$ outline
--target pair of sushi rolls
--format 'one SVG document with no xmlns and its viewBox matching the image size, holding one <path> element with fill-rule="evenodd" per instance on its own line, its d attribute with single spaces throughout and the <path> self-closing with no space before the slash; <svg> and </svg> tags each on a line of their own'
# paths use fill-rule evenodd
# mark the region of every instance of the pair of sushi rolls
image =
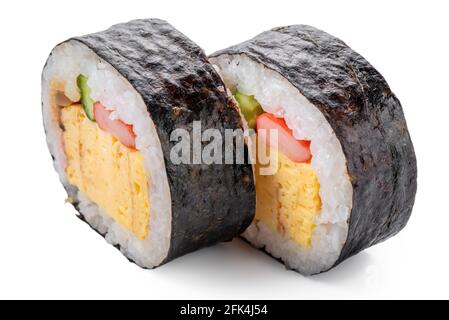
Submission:
<svg viewBox="0 0 449 320">
<path fill-rule="evenodd" d="M 254 167 L 257 199 L 255 219 L 242 236 L 252 244 L 284 262 L 287 267 L 308 275 L 326 271 L 352 255 L 397 233 L 405 226 L 411 213 L 417 186 L 417 172 L 415 156 L 401 106 L 384 79 L 368 62 L 339 39 L 312 27 L 300 25 L 278 28 L 265 32 L 248 41 L 213 54 L 210 58 L 238 103 L 246 126 L 255 129 L 257 134 L 261 129 L 278 131 L 278 145 L 265 141 L 269 150 L 277 154 L 277 171 L 270 175 L 261 175 L 261 165 L 258 161 Z M 257 149 L 264 143 L 264 139 L 257 139 Z"/>
<path fill-rule="evenodd" d="M 243 128 L 239 112 L 230 105 L 223 82 L 199 47 L 164 21 L 151 19 L 116 25 L 105 31 L 68 40 L 54 48 L 44 68 L 42 76 L 42 94 L 43 116 L 48 146 L 54 160 L 54 165 L 73 205 L 79 212 L 79 216 L 129 259 L 142 267 L 152 268 L 193 250 L 222 241 L 229 240 L 241 233 L 251 223 L 255 210 L 255 189 L 250 164 L 237 164 L 231 165 L 173 164 L 170 160 L 170 151 L 177 141 L 170 141 L 170 133 L 179 127 L 191 133 L 193 121 L 201 121 L 202 130 L 215 129 L 224 135 L 225 129 Z"/>
</svg>

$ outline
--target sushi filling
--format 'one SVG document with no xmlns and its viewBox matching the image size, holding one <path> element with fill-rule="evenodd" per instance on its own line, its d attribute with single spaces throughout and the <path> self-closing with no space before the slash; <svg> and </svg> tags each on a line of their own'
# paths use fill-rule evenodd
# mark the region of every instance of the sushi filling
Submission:
<svg viewBox="0 0 449 320">
<path fill-rule="evenodd" d="M 255 222 L 261 221 L 270 228 L 295 242 L 305 248 L 310 248 L 312 241 L 312 235 L 315 227 L 314 220 L 321 210 L 320 186 L 317 175 L 311 165 L 310 141 L 296 140 L 284 120 L 264 111 L 262 107 L 255 98 L 236 91 L 234 95 L 250 128 L 258 130 L 262 129 L 279 131 L 277 148 L 268 147 L 271 157 L 276 157 L 278 169 L 275 174 L 267 175 L 260 174 L 262 165 L 257 157 L 255 168 L 257 200 Z M 256 145 L 262 142 L 258 140 Z"/>
<path fill-rule="evenodd" d="M 59 120 L 62 131 L 62 140 L 67 161 L 65 171 L 69 182 L 84 193 L 111 217 L 141 240 L 147 238 L 149 231 L 150 208 L 148 183 L 143 156 L 134 146 L 131 139 L 129 126 L 117 119 L 111 121 L 109 112 L 100 104 L 95 104 L 95 109 L 90 113 L 86 112 L 85 100 L 81 89 L 81 103 L 78 102 L 62 105 L 57 100 L 61 101 L 60 92 L 55 89 L 54 94 L 55 107 L 59 113 Z M 95 113 L 97 119 L 93 118 Z"/>
<path fill-rule="evenodd" d="M 303 247 L 308 248 L 311 246 L 312 233 L 315 227 L 314 218 L 321 212 L 321 200 L 319 194 L 320 187 L 317 176 L 310 164 L 306 163 L 296 163 L 291 160 L 281 152 L 272 149 L 272 152 L 277 152 L 278 162 L 278 169 L 276 174 L 270 175 L 259 175 L 261 165 L 257 162 L 255 167 L 256 171 L 256 222 L 261 221 L 274 230 L 294 241 Z"/>
</svg>

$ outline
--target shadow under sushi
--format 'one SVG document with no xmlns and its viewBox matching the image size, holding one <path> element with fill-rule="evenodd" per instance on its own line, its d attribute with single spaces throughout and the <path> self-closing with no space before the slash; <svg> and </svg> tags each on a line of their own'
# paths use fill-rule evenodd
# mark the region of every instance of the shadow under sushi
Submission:
<svg viewBox="0 0 449 320">
<path fill-rule="evenodd" d="M 278 261 L 262 250 L 257 250 L 241 238 L 236 238 L 231 242 L 221 243 L 215 246 L 202 249 L 194 253 L 182 257 L 171 263 L 156 269 L 150 272 L 157 272 L 159 276 L 166 276 L 169 281 L 183 282 L 187 285 L 197 284 L 201 282 L 210 282 L 220 285 L 237 288 L 242 285 L 254 287 L 266 288 L 272 285 L 281 286 L 284 281 L 290 282 L 297 280 L 300 290 L 300 283 L 306 281 L 335 285 L 343 284 L 350 279 L 357 278 L 364 275 L 368 267 L 374 264 L 370 253 L 364 252 L 349 259 L 330 271 L 312 276 L 304 276 L 293 270 L 286 269 L 285 265 Z M 282 273 L 288 273 L 288 276 L 284 277 Z M 218 273 L 220 277 L 216 278 Z"/>
</svg>

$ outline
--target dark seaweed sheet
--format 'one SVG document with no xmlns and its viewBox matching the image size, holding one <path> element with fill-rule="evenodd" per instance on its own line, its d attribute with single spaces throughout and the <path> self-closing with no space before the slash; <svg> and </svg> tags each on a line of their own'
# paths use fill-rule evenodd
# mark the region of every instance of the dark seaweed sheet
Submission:
<svg viewBox="0 0 449 320">
<path fill-rule="evenodd" d="M 202 247 L 221 241 L 227 241 L 241 233 L 250 223 L 254 215 L 255 207 L 255 190 L 250 164 L 234 165 L 173 165 L 170 160 L 170 149 L 177 142 L 170 142 L 170 133 L 177 128 L 183 128 L 191 132 L 193 120 L 202 120 L 202 131 L 211 128 L 220 130 L 223 135 L 226 128 L 241 128 L 242 124 L 237 111 L 228 105 L 228 98 L 224 89 L 224 84 L 199 47 L 165 21 L 154 19 L 146 19 L 115 25 L 105 31 L 71 39 L 85 44 L 101 58 L 113 66 L 120 74 L 126 78 L 142 97 L 155 124 L 161 142 L 172 199 L 172 228 L 170 248 L 168 255 L 164 262 Z"/>
<path fill-rule="evenodd" d="M 417 170 L 415 154 L 409 134 L 401 105 L 382 76 L 361 56 L 340 40 L 316 28 L 302 25 L 277 28 L 265 32 L 248 41 L 212 54 L 211 57 L 227 54 L 234 55 L 243 54 L 255 61 L 281 74 L 324 114 L 340 141 L 347 160 L 347 167 L 353 187 L 353 206 L 349 223 L 349 231 L 347 239 L 336 264 L 364 249 L 396 234 L 405 226 L 410 216 L 414 202 L 417 185 Z"/>
</svg>

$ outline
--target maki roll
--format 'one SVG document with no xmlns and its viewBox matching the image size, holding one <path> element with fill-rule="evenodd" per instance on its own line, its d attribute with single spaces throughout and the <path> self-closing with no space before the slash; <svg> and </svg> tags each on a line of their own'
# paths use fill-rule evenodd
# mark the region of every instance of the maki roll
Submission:
<svg viewBox="0 0 449 320">
<path fill-rule="evenodd" d="M 412 211 L 417 185 L 416 159 L 401 105 L 382 76 L 361 56 L 339 39 L 310 26 L 299 25 L 272 29 L 250 40 L 215 53 L 210 57 L 239 106 L 247 127 L 254 128 L 257 132 L 275 130 L 278 137 L 276 145 L 269 139 L 257 139 L 257 149 L 262 145 L 277 156 L 275 174 L 262 175 L 258 158 L 254 168 L 257 199 L 255 219 L 242 236 L 252 244 L 284 262 L 287 267 L 308 275 L 326 271 L 358 252 L 398 233 L 406 224 Z"/>
<path fill-rule="evenodd" d="M 72 203 L 79 212 L 79 216 L 129 259 L 142 267 L 152 268 L 193 250 L 222 241 L 229 240 L 243 231 L 253 219 L 255 203 L 255 190 L 250 164 L 235 165 L 175 163 L 170 160 L 171 149 L 178 142 L 171 139 L 171 132 L 180 128 L 191 134 L 194 121 L 200 121 L 203 130 L 214 129 L 220 131 L 241 128 L 242 124 L 238 111 L 230 105 L 223 82 L 198 46 L 166 22 L 154 19 L 133 21 L 116 25 L 105 31 L 71 39 L 56 46 L 50 54 L 42 73 L 42 95 L 43 117 L 48 146 L 56 169 Z"/>
</svg>

